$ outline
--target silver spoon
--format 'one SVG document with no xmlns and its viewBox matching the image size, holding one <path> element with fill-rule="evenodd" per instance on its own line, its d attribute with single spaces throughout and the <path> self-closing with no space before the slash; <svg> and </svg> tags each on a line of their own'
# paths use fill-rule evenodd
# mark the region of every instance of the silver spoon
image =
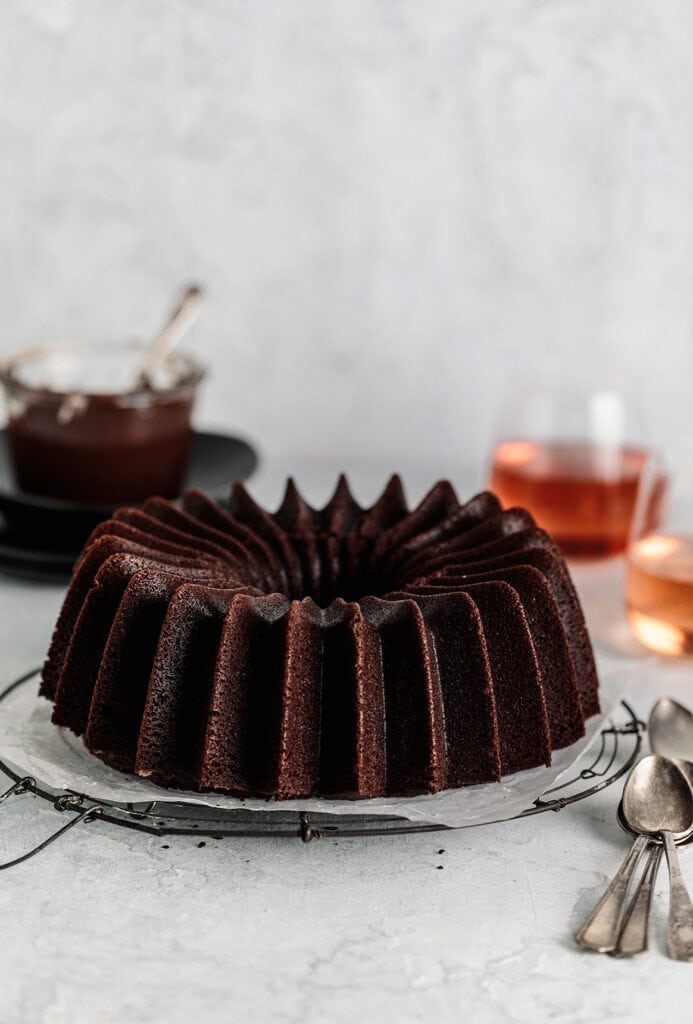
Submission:
<svg viewBox="0 0 693 1024">
<path fill-rule="evenodd" d="M 616 949 L 620 935 L 629 887 L 642 856 L 650 841 L 650 837 L 645 835 L 637 835 L 620 868 L 585 922 L 575 935 L 576 942 L 585 948 L 601 952 L 610 953 Z"/>
<path fill-rule="evenodd" d="M 660 863 L 663 846 L 659 839 L 651 839 L 649 847 L 649 853 L 645 868 L 624 917 L 616 946 L 610 955 L 622 958 L 633 958 L 647 951 L 650 913 L 656 879 Z M 676 835 L 675 840 L 677 846 L 688 846 L 693 840 L 693 829 L 685 833 Z M 617 814 L 618 823 L 623 830 L 631 834 L 636 835 L 626 823 L 623 816 L 623 806 L 620 802 Z"/>
<path fill-rule="evenodd" d="M 639 828 L 623 809 L 626 793 L 636 785 L 633 768 L 626 782 L 620 810 L 622 815 L 626 820 L 626 827 L 636 838 L 617 873 L 590 915 L 575 936 L 576 941 L 583 947 L 601 952 L 611 953 L 617 949 L 622 928 L 629 889 L 643 855 L 652 838 L 645 829 Z M 693 827 L 693 798 L 690 809 L 690 820 L 679 831 L 684 832 Z"/>
<path fill-rule="evenodd" d="M 648 733 L 650 745 L 653 752 L 675 761 L 687 777 L 691 786 L 693 785 L 693 712 L 668 696 L 657 701 L 650 714 L 648 724 Z"/>
<path fill-rule="evenodd" d="M 671 698 L 665 697 L 658 700 L 651 710 L 648 723 L 648 733 L 650 745 L 653 752 L 671 758 L 693 761 L 693 713 L 687 708 Z"/>
<path fill-rule="evenodd" d="M 184 335 L 198 318 L 202 303 L 203 289 L 198 285 L 189 285 L 182 292 L 165 326 L 147 352 L 138 369 L 135 382 L 135 389 L 151 386 L 152 376 L 158 367 L 162 365 Z"/>
<path fill-rule="evenodd" d="M 624 916 L 618 940 L 615 949 L 609 955 L 620 958 L 633 958 L 646 952 L 648 948 L 649 922 L 655 883 L 661 859 L 662 844 L 651 844 L 644 870 L 639 881 L 632 899 Z"/>
<path fill-rule="evenodd" d="M 693 794 L 686 778 L 673 762 L 659 755 L 651 755 L 642 759 L 632 770 L 623 793 L 623 817 L 631 829 L 646 836 L 660 836 L 663 842 L 669 870 L 670 886 L 670 904 L 667 946 L 671 957 L 676 960 L 693 961 L 693 907 L 681 873 L 673 833 L 687 832 L 693 825 Z"/>
<path fill-rule="evenodd" d="M 650 714 L 648 728 L 650 743 L 653 752 L 669 757 L 688 778 L 689 785 L 693 786 L 693 716 L 687 708 L 670 698 L 662 698 L 654 706 Z M 618 957 L 633 957 L 645 952 L 648 947 L 648 934 L 651 905 L 656 878 L 661 858 L 662 844 L 654 839 L 650 846 L 648 861 L 624 918 L 617 945 L 611 955 Z M 689 845 L 693 840 L 693 831 L 676 836 L 676 846 Z M 617 816 L 619 824 L 625 831 L 631 831 L 623 819 L 623 809 L 620 803 Z"/>
</svg>

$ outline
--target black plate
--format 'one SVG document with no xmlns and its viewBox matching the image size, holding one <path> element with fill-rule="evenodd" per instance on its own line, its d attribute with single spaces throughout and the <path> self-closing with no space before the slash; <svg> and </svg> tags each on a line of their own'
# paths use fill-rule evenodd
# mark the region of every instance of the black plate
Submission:
<svg viewBox="0 0 693 1024">
<path fill-rule="evenodd" d="M 69 577 L 70 570 L 86 538 L 94 527 L 113 512 L 117 505 L 103 507 L 77 504 L 29 494 L 19 490 L 15 482 L 7 445 L 6 431 L 0 431 L 0 570 L 34 580 L 61 581 Z M 231 481 L 248 479 L 258 464 L 256 452 L 248 443 L 240 439 L 217 434 L 199 432 L 194 434 L 190 462 L 184 488 L 199 487 L 219 500 L 227 499 Z"/>
<path fill-rule="evenodd" d="M 63 583 L 69 580 L 78 551 L 68 551 L 62 552 L 31 548 L 28 543 L 15 536 L 10 530 L 0 528 L 0 572 L 31 581 L 54 583 Z"/>
</svg>

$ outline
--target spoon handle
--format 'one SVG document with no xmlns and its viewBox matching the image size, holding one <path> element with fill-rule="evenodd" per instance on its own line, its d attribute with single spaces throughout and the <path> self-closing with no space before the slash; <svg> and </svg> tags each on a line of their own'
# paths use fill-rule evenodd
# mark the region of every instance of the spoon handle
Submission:
<svg viewBox="0 0 693 1024">
<path fill-rule="evenodd" d="M 649 923 L 654 887 L 662 855 L 662 845 L 651 845 L 647 862 L 634 896 L 626 914 L 616 947 L 611 954 L 616 957 L 631 958 L 647 952 Z"/>
<path fill-rule="evenodd" d="M 649 836 L 640 835 L 633 844 L 616 875 L 588 918 L 574 937 L 580 946 L 602 952 L 612 952 L 617 946 L 629 885 L 642 855 L 649 842 Z"/>
<path fill-rule="evenodd" d="M 152 372 L 162 364 L 171 353 L 179 341 L 196 320 L 199 314 L 202 302 L 202 288 L 197 285 L 189 285 L 182 293 L 165 327 L 161 332 L 152 346 L 146 354 L 138 370 L 136 386 L 142 386 L 146 385 Z"/>
<path fill-rule="evenodd" d="M 668 864 L 670 884 L 670 902 L 667 944 L 670 956 L 677 960 L 693 962 L 693 907 L 680 868 L 679 860 L 672 835 L 669 831 L 662 831 L 661 835 L 663 840 Z"/>
</svg>

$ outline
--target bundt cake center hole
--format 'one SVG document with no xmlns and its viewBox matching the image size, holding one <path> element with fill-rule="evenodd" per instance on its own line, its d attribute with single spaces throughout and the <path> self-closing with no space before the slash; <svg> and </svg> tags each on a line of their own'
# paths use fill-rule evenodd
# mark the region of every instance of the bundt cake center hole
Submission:
<svg viewBox="0 0 693 1024">
<path fill-rule="evenodd" d="M 283 566 L 281 573 L 274 581 L 276 589 L 291 600 L 311 599 L 320 607 L 325 608 L 340 598 L 347 602 L 357 602 L 368 596 L 381 596 L 393 589 L 393 580 L 381 572 L 370 570 L 369 563 L 370 549 L 359 553 L 358 558 L 345 551 L 334 551 L 327 539 L 321 537 L 316 549 L 309 553 L 303 550 L 296 538 L 292 538 L 297 556 L 293 566 L 288 562 Z"/>
<path fill-rule="evenodd" d="M 357 603 L 362 599 L 368 596 L 381 596 L 387 591 L 380 580 L 366 574 L 360 574 L 353 577 L 346 577 L 342 580 L 337 582 L 331 587 L 327 586 L 321 595 L 320 604 L 326 606 L 336 599 L 341 598 L 348 603 L 353 602 Z"/>
<path fill-rule="evenodd" d="M 389 590 L 384 581 L 363 574 L 352 578 L 346 577 L 342 579 L 335 580 L 323 577 L 318 581 L 316 587 L 304 586 L 277 588 L 291 600 L 302 600 L 306 598 L 312 599 L 319 607 L 326 608 L 336 600 L 342 598 L 346 603 L 357 602 L 368 596 L 381 596 Z"/>
</svg>

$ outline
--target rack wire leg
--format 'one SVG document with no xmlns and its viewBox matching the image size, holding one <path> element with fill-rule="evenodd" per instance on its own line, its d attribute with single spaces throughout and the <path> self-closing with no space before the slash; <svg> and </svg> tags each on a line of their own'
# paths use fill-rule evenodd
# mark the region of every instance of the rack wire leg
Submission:
<svg viewBox="0 0 693 1024">
<path fill-rule="evenodd" d="M 80 824 L 85 824 L 99 817 L 103 810 L 102 806 L 97 806 L 86 809 L 62 827 L 29 851 L 14 859 L 0 865 L 0 872 L 17 865 L 31 858 L 45 849 L 66 833 Z"/>
</svg>

